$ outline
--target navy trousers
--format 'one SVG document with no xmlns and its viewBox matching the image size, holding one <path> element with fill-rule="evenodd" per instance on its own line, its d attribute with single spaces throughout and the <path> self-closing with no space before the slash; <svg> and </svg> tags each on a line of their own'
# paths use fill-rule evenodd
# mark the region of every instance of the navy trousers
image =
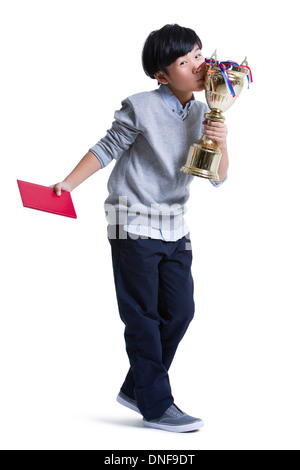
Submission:
<svg viewBox="0 0 300 470">
<path fill-rule="evenodd" d="M 121 390 L 127 396 L 136 400 L 142 415 L 148 420 L 159 418 L 174 403 L 169 380 L 168 372 L 178 346 L 186 331 L 194 315 L 193 280 L 191 272 L 192 256 L 189 239 L 185 237 L 175 242 L 167 242 L 160 240 L 140 238 L 131 239 L 129 233 L 127 239 L 120 238 L 117 233 L 117 239 L 110 239 L 115 283 L 120 316 L 125 325 L 125 336 L 126 348 L 130 364 L 130 369 Z"/>
</svg>

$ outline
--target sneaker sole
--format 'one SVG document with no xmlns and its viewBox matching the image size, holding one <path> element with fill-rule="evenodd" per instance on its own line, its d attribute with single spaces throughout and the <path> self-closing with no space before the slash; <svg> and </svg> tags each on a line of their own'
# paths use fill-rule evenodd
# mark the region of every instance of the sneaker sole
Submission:
<svg viewBox="0 0 300 470">
<path fill-rule="evenodd" d="M 133 411 L 138 412 L 136 413 L 141 414 L 140 411 L 137 406 L 127 400 L 123 399 L 122 397 L 118 395 L 117 398 L 117 402 L 123 406 L 128 408 L 132 410 Z"/>
<path fill-rule="evenodd" d="M 181 433 L 195 431 L 201 429 L 204 425 L 203 421 L 198 421 L 194 423 L 183 425 L 169 425 L 154 423 L 149 421 L 143 420 L 143 425 L 146 427 L 162 430 L 170 432 Z"/>
</svg>

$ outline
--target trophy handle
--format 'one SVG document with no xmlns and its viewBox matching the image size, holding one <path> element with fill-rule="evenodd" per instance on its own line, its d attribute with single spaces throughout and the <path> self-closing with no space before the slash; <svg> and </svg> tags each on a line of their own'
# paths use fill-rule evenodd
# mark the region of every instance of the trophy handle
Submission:
<svg viewBox="0 0 300 470">
<path fill-rule="evenodd" d="M 212 59 L 214 58 L 217 62 L 217 50 L 216 48 L 214 52 L 211 56 L 211 60 Z"/>
</svg>

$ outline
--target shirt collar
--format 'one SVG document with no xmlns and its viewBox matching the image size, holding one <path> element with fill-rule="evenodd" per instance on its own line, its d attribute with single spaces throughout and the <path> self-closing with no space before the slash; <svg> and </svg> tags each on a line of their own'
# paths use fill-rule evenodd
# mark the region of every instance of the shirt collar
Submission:
<svg viewBox="0 0 300 470">
<path fill-rule="evenodd" d="M 183 107 L 178 99 L 173 93 L 170 88 L 166 85 L 161 84 L 159 88 L 159 92 L 160 92 L 162 97 L 164 100 L 175 114 L 182 120 L 186 119 L 193 103 L 194 103 L 195 99 L 194 95 L 192 95 L 192 99 Z"/>
</svg>

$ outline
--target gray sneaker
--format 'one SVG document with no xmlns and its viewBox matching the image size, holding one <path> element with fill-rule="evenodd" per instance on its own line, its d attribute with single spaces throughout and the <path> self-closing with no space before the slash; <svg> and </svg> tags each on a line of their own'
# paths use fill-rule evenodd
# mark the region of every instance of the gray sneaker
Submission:
<svg viewBox="0 0 300 470">
<path fill-rule="evenodd" d="M 117 402 L 122 405 L 140 414 L 141 414 L 136 401 L 130 398 L 120 391 L 120 392 L 117 397 Z"/>
<path fill-rule="evenodd" d="M 167 431 L 180 433 L 194 431 L 202 428 L 204 424 L 202 420 L 190 416 L 181 411 L 176 405 L 172 405 L 159 419 L 151 420 L 150 421 L 143 419 L 143 423 L 145 427 L 148 427 Z"/>
</svg>

